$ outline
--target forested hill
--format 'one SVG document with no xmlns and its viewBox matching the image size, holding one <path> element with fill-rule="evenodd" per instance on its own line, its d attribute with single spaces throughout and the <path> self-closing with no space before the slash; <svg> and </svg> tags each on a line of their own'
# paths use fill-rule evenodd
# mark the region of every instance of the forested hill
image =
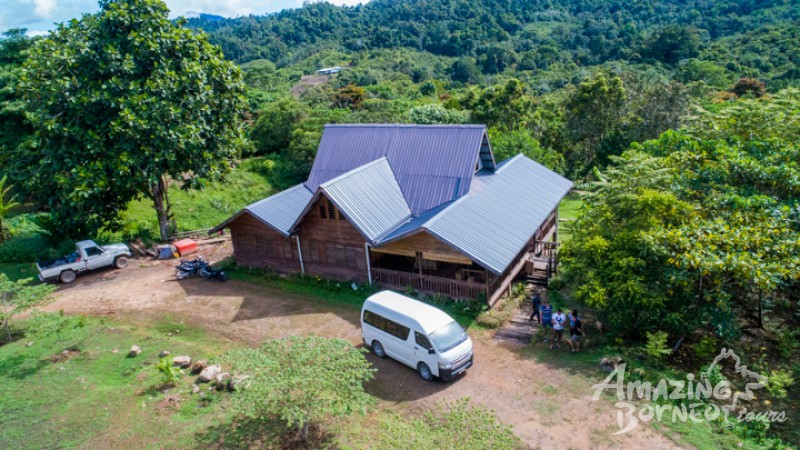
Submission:
<svg viewBox="0 0 800 450">
<path fill-rule="evenodd" d="M 555 62 L 571 61 L 581 65 L 592 65 L 611 60 L 673 64 L 681 60 L 698 56 L 724 63 L 728 70 L 744 75 L 768 74 L 775 79 L 795 78 L 800 58 L 796 23 L 800 17 L 800 2 L 792 0 L 680 0 L 674 1 L 616 0 L 374 0 L 364 5 L 353 7 L 341 7 L 322 2 L 270 15 L 219 20 L 189 19 L 190 26 L 205 29 L 214 43 L 221 45 L 227 57 L 241 63 L 259 59 L 268 59 L 280 67 L 290 65 L 321 49 L 348 51 L 401 48 L 427 51 L 437 55 L 475 57 L 484 73 L 498 73 L 509 67 L 541 69 Z M 722 47 L 713 44 L 729 38 Z"/>
</svg>

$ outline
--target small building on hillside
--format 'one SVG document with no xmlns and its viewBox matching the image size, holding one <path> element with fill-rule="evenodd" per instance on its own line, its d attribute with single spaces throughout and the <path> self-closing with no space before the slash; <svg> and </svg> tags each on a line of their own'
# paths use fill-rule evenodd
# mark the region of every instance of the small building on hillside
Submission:
<svg viewBox="0 0 800 450">
<path fill-rule="evenodd" d="M 366 282 L 388 288 L 438 294 L 452 298 L 484 299 L 493 305 L 522 271 L 554 270 L 558 226 L 557 211 L 559 203 L 571 188 L 573 183 L 522 154 L 497 164 L 484 125 L 383 125 L 326 125 L 308 181 L 249 205 L 213 230 L 230 229 L 237 264 L 270 268 L 282 273 L 300 273 L 336 279 Z"/>
<path fill-rule="evenodd" d="M 342 68 L 338 66 L 334 66 L 336 67 L 323 68 L 316 71 L 317 75 L 330 75 L 338 73 L 342 71 Z"/>
</svg>

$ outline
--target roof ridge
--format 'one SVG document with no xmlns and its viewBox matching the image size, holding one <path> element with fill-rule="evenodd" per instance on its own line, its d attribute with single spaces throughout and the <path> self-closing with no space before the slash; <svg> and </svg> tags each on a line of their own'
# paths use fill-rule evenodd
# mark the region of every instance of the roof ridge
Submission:
<svg viewBox="0 0 800 450">
<path fill-rule="evenodd" d="M 524 154 L 520 153 L 519 153 L 513 157 L 506 160 L 497 165 L 497 170 L 496 168 L 495 173 L 499 173 L 501 172 L 507 167 L 511 165 L 519 160 L 523 158 L 530 159 L 531 158 L 527 158 Z"/>
<path fill-rule="evenodd" d="M 254 205 L 261 203 L 270 199 L 278 198 L 291 192 L 300 187 L 304 188 L 310 192 L 313 196 L 313 192 L 305 185 L 305 182 L 303 182 L 281 191 L 246 205 L 243 209 L 247 209 Z"/>
<path fill-rule="evenodd" d="M 319 185 L 319 188 L 322 189 L 342 181 L 347 178 L 355 174 L 370 168 L 384 161 L 386 162 L 389 168 L 394 176 L 394 171 L 392 170 L 390 165 L 386 156 L 382 156 L 382 157 L 364 164 L 353 169 L 327 181 Z M 395 182 L 397 182 L 396 177 L 395 178 Z"/>
</svg>

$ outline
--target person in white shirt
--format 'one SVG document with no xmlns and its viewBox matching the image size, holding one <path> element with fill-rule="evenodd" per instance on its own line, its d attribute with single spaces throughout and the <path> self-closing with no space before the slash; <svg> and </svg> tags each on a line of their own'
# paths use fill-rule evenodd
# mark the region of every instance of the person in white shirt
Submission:
<svg viewBox="0 0 800 450">
<path fill-rule="evenodd" d="M 567 319 L 561 308 L 558 308 L 556 314 L 553 315 L 552 319 L 553 337 L 552 342 L 549 348 L 552 349 L 554 343 L 560 350 L 561 346 L 560 343 L 563 333 L 565 324 Z"/>
</svg>

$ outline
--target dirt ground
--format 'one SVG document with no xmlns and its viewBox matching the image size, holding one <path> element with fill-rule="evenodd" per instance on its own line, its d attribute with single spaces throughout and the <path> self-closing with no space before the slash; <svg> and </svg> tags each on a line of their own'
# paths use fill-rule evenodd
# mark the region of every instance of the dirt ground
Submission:
<svg viewBox="0 0 800 450">
<path fill-rule="evenodd" d="M 600 372 L 596 380 L 525 357 L 520 346 L 494 341 L 491 332 L 470 332 L 474 344 L 475 364 L 466 375 L 450 383 L 426 383 L 411 369 L 391 360 L 380 360 L 369 354 L 369 358 L 378 370 L 375 380 L 368 385 L 368 390 L 381 400 L 382 407 L 406 411 L 424 410 L 440 401 L 466 397 L 495 411 L 501 421 L 511 425 L 514 431 L 532 448 L 588 449 L 629 448 L 650 450 L 681 448 L 667 437 L 644 425 L 624 435 L 616 436 L 616 410 L 608 400 L 593 402 L 591 385 L 600 379 Z M 180 281 L 174 279 L 175 261 L 132 261 L 127 269 L 117 271 L 111 270 L 81 276 L 73 285 L 62 286 L 47 309 L 137 320 L 151 320 L 167 316 L 203 327 L 226 338 L 255 345 L 266 339 L 296 334 L 314 334 L 345 339 L 361 346 L 359 312 L 351 308 L 337 307 L 280 291 L 233 281 L 213 283 L 198 278 Z M 203 250 L 203 255 L 213 262 L 230 254 L 230 244 Z"/>
</svg>

